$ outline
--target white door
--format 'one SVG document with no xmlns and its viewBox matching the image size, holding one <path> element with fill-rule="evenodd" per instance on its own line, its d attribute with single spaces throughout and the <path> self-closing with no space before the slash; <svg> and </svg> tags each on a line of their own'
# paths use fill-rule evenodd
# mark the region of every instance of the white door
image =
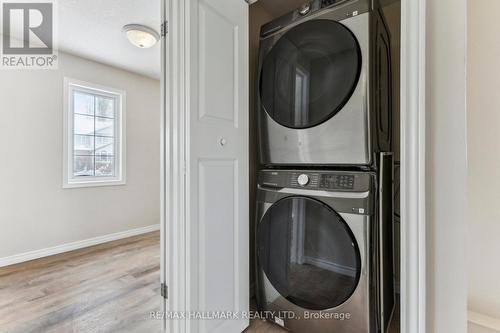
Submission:
<svg viewBox="0 0 500 333">
<path fill-rule="evenodd" d="M 171 313 L 167 312 L 166 329 L 176 333 L 218 333 L 241 332 L 248 326 L 249 294 L 248 128 L 248 4 L 243 0 L 166 0 L 166 17 L 169 22 L 169 31 L 166 38 L 166 119 L 165 152 L 166 158 L 165 199 L 165 281 L 169 289 L 166 311 L 184 311 L 184 317 L 173 315 L 176 320 L 168 319 Z"/>
</svg>

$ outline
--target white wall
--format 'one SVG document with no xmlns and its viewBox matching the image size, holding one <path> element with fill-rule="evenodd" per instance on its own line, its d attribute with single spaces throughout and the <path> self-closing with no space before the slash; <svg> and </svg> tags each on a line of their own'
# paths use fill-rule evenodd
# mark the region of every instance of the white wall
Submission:
<svg viewBox="0 0 500 333">
<path fill-rule="evenodd" d="M 65 54 L 60 53 L 59 70 L 0 70 L 0 258 L 31 251 L 159 223 L 160 163 L 159 157 L 160 127 L 160 86 L 159 81 Z M 63 117 L 63 80 L 64 76 L 125 90 L 127 94 L 127 134 L 127 184 L 123 186 L 62 189 Z"/>
<path fill-rule="evenodd" d="M 469 0 L 468 9 L 469 28 L 468 33 L 468 153 L 469 250 L 469 310 L 500 319 L 500 191 L 500 65 L 500 21 L 498 15 L 500 11 L 500 0 Z M 500 333 L 500 324 L 497 329 Z"/>
<path fill-rule="evenodd" d="M 465 333 L 467 328 L 466 302 L 467 298 L 466 255 L 466 235 L 467 229 L 466 216 L 466 62 L 466 0 L 427 0 L 427 45 L 426 98 L 427 102 L 426 117 L 427 142 L 426 147 L 426 172 L 427 266 L 427 333 Z"/>
</svg>

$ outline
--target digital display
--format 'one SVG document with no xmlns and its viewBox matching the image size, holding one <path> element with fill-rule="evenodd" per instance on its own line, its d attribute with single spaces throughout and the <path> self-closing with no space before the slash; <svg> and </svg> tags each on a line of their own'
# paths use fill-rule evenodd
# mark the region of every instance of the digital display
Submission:
<svg viewBox="0 0 500 333">
<path fill-rule="evenodd" d="M 350 175 L 322 175 L 320 185 L 321 188 L 336 189 L 353 189 L 354 187 L 354 176 Z"/>
</svg>

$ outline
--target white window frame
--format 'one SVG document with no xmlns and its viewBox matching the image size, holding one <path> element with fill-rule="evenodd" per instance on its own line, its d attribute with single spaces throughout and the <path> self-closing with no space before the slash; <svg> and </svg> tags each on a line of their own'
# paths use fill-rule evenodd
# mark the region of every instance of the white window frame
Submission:
<svg viewBox="0 0 500 333">
<path fill-rule="evenodd" d="M 107 87 L 97 84 L 86 82 L 66 77 L 64 80 L 64 97 L 63 148 L 63 188 L 72 188 L 122 185 L 126 185 L 126 116 L 126 92 L 118 89 Z M 115 176 L 111 177 L 73 177 L 73 128 L 74 124 L 73 101 L 73 92 L 76 90 L 107 96 L 115 99 L 119 103 L 115 103 L 115 138 L 114 143 L 115 155 Z"/>
</svg>

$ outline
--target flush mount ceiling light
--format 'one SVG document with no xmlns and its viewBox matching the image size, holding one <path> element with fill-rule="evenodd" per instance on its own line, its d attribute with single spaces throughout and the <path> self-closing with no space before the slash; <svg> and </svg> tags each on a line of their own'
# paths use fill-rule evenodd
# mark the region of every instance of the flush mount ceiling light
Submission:
<svg viewBox="0 0 500 333">
<path fill-rule="evenodd" d="M 159 34 L 154 30 L 146 26 L 137 24 L 128 24 L 123 27 L 123 31 L 125 32 L 128 39 L 132 44 L 140 48 L 150 48 L 154 46 L 158 42 L 160 38 Z"/>
</svg>

